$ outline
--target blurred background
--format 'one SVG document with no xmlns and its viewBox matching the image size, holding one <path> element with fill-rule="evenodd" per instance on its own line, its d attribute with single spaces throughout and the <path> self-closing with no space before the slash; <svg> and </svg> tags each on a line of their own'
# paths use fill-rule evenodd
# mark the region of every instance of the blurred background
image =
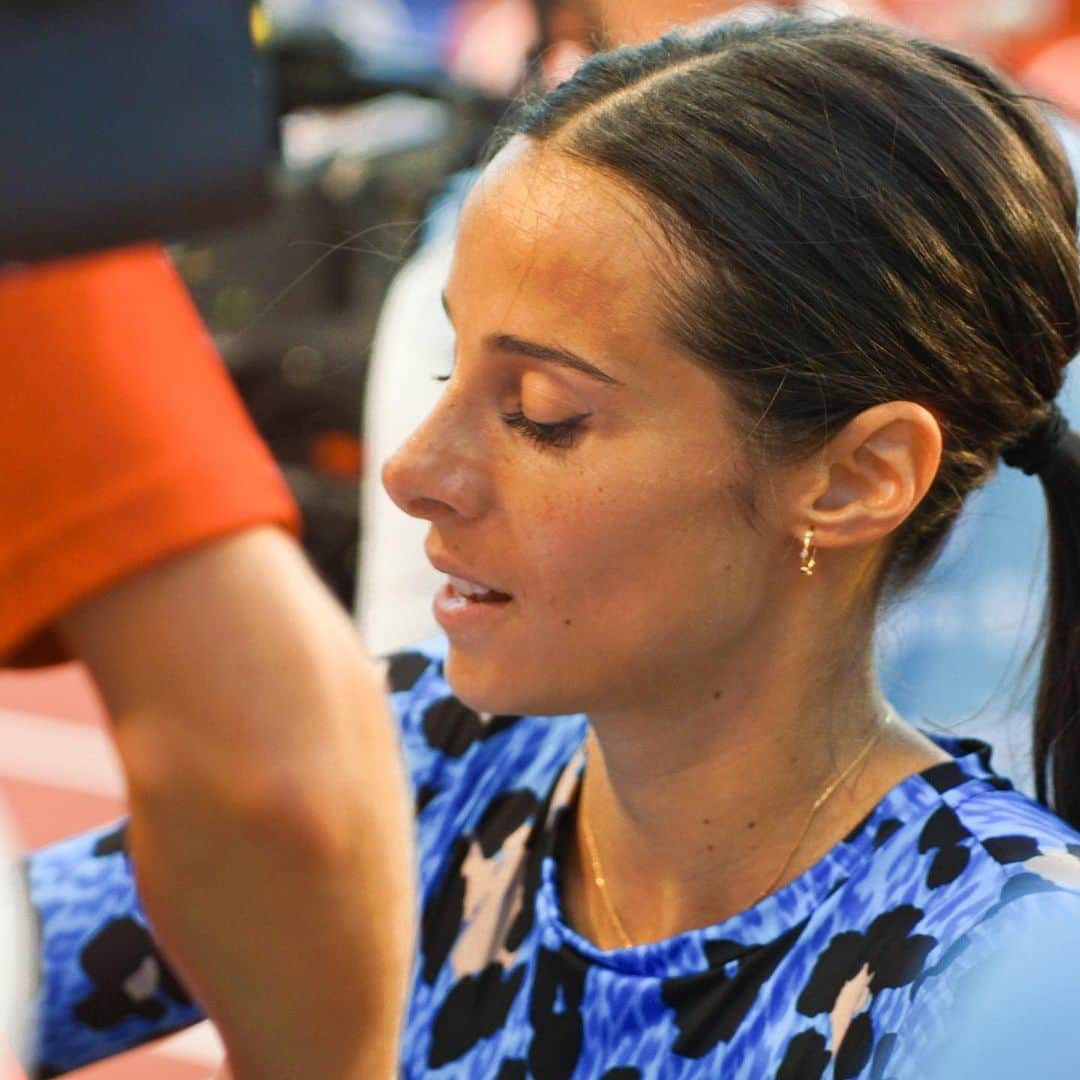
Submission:
<svg viewBox="0 0 1080 1080">
<path fill-rule="evenodd" d="M 554 83 L 595 46 L 627 40 L 675 22 L 758 17 L 783 5 L 633 0 L 276 0 L 265 5 L 281 152 L 269 210 L 253 221 L 184 238 L 171 249 L 253 418 L 277 458 L 304 512 L 306 549 L 328 584 L 357 617 L 374 648 L 385 651 L 434 629 L 429 613 L 431 589 L 411 524 L 394 517 L 376 490 L 377 467 L 437 392 L 432 377 L 447 370 L 451 344 L 437 301 L 459 199 L 496 126 L 518 93 Z M 882 675 L 899 711 L 938 730 L 974 732 L 994 741 L 998 765 L 1025 787 L 1031 673 L 1022 672 L 1042 614 L 1042 499 L 1037 485 L 1017 474 L 1000 476 L 975 498 L 933 575 L 885 619 L 880 638 Z M 0 672 L 0 789 L 24 847 L 36 846 L 123 814 L 123 792 L 93 689 L 77 665 L 37 672 Z M 988 57 L 1043 99 L 1069 150 L 1080 143 L 1080 0 L 854 0 L 803 5 L 824 16 L 852 13 L 891 21 Z M 209 1075 L 221 1052 L 206 1026 L 79 1074 L 100 1080 L 188 1080 Z M 1065 411 L 1080 423 L 1075 377 L 1066 392 Z"/>
</svg>

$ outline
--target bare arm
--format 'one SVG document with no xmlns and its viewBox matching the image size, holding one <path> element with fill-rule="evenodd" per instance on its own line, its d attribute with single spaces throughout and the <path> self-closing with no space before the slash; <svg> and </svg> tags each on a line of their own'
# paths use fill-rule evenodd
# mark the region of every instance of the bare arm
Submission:
<svg viewBox="0 0 1080 1080">
<path fill-rule="evenodd" d="M 200 548 L 105 591 L 65 616 L 61 627 L 74 653 L 86 662 L 103 694 L 129 785 L 132 853 L 142 895 L 155 930 L 186 982 L 220 1026 L 236 1080 L 272 1080 L 303 1075 L 331 1080 L 388 1076 L 393 1072 L 414 928 L 414 889 L 409 815 L 396 737 L 373 666 L 361 649 L 348 619 L 318 581 L 294 543 L 275 528 L 261 528 Z"/>
</svg>

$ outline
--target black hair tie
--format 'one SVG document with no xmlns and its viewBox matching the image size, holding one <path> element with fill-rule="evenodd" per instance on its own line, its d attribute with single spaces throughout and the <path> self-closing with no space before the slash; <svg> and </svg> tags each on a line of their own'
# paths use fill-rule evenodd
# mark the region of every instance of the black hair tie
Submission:
<svg viewBox="0 0 1080 1080">
<path fill-rule="evenodd" d="M 1020 439 L 1002 452 L 1001 459 L 1005 464 L 1019 469 L 1029 476 L 1041 473 L 1056 450 L 1070 432 L 1069 422 L 1055 403 L 1047 415 L 1030 428 Z"/>
</svg>

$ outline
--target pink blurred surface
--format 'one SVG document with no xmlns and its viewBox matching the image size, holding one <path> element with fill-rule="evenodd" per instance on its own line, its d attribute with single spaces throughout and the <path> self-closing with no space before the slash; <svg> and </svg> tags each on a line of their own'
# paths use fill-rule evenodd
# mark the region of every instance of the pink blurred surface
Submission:
<svg viewBox="0 0 1080 1080">
<path fill-rule="evenodd" d="M 6 805 L 25 849 L 35 847 L 116 818 L 125 812 L 118 770 L 112 761 L 100 703 L 87 677 L 76 664 L 41 672 L 0 674 L 0 796 Z M 215 1073 L 213 1041 L 179 1037 L 70 1074 L 88 1080 L 206 1080 Z M 20 1076 L 19 1072 L 3 1072 L 0 1062 L 0 1077 Z"/>
</svg>

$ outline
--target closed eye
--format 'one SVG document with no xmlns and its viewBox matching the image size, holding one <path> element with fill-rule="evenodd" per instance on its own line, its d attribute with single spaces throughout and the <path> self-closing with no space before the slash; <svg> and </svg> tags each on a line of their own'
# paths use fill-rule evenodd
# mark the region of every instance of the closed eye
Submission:
<svg viewBox="0 0 1080 1080">
<path fill-rule="evenodd" d="M 502 414 L 502 418 L 505 423 L 528 438 L 544 446 L 564 449 L 573 446 L 586 420 L 592 414 L 586 413 L 578 414 L 554 423 L 542 423 L 531 419 L 519 410 Z"/>
</svg>

